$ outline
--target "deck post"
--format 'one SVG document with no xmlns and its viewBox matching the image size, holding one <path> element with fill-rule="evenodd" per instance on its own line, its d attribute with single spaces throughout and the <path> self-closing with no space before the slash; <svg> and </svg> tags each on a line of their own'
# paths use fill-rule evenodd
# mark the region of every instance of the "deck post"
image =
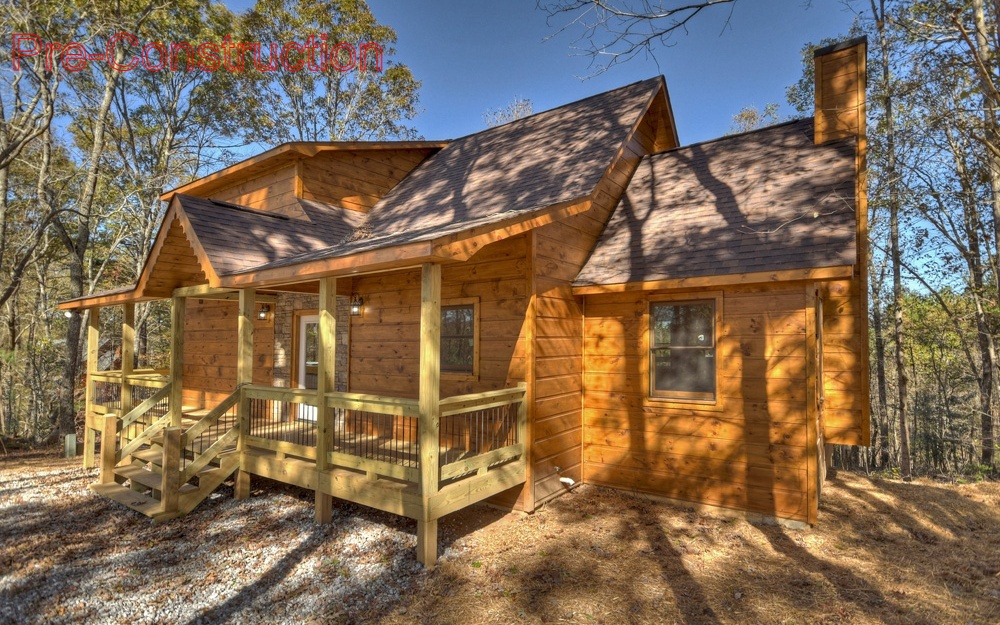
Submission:
<svg viewBox="0 0 1000 625">
<path fill-rule="evenodd" d="M 439 441 L 440 399 L 441 265 L 425 262 L 422 266 L 420 319 L 419 382 L 419 409 L 418 432 L 420 456 L 420 491 L 424 507 L 417 529 L 418 539 L 417 558 L 427 568 L 435 567 L 437 556 L 437 520 L 429 518 L 430 499 L 438 492 L 439 480 L 440 445 Z"/>
<path fill-rule="evenodd" d="M 121 365 L 121 405 L 120 410 L 122 415 L 126 415 L 133 408 L 132 397 L 132 384 L 130 378 L 134 369 L 135 345 L 135 304 L 127 301 L 123 306 Z"/>
<path fill-rule="evenodd" d="M 99 483 L 104 484 L 109 484 L 115 482 L 115 476 L 114 472 L 117 461 L 117 444 L 118 432 L 117 428 L 118 420 L 118 415 L 111 413 L 101 416 L 101 430 L 102 438 L 101 442 Z"/>
<path fill-rule="evenodd" d="M 253 380 L 253 363 L 254 321 L 256 314 L 256 291 L 251 288 L 240 289 L 239 300 L 237 362 L 237 385 L 251 384 Z M 240 432 L 237 445 L 238 452 L 241 456 L 241 466 L 236 475 L 234 497 L 238 500 L 247 499 L 250 494 L 250 474 L 244 470 L 242 457 L 245 446 L 245 441 L 250 429 L 249 399 L 245 393 L 241 393 L 237 412 L 240 425 Z"/>
<path fill-rule="evenodd" d="M 95 397 L 95 384 L 92 376 L 98 371 L 99 345 L 99 332 L 100 308 L 91 308 L 89 312 L 89 320 L 87 330 L 87 358 L 85 396 L 85 415 L 84 456 L 83 460 L 84 468 L 93 468 L 95 464 L 95 415 L 93 411 L 93 404 Z M 102 436 L 102 450 L 104 444 Z"/>
<path fill-rule="evenodd" d="M 176 512 L 178 508 L 180 481 L 181 440 L 182 427 L 170 427 L 163 430 L 163 449 L 160 494 L 161 508 L 163 513 L 169 513 Z"/>
<path fill-rule="evenodd" d="M 319 297 L 318 312 L 319 316 L 318 341 L 317 417 L 316 468 L 318 472 L 329 471 L 329 453 L 332 449 L 334 425 L 334 412 L 326 400 L 326 394 L 335 390 L 336 340 L 337 278 L 322 278 L 319 282 Z M 315 521 L 322 524 L 332 522 L 332 496 L 317 489 L 315 493 Z"/>
<path fill-rule="evenodd" d="M 183 358 L 186 299 L 182 297 L 173 297 L 171 311 L 171 336 L 170 373 L 171 387 L 168 406 L 170 411 L 172 427 L 181 427 L 183 415 Z"/>
</svg>

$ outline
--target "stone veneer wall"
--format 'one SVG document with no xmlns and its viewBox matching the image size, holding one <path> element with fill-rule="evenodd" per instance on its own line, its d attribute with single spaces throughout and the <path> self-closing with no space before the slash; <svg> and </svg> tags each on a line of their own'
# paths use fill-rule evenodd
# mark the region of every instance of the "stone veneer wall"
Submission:
<svg viewBox="0 0 1000 625">
<path fill-rule="evenodd" d="M 290 387 L 291 360 L 293 356 L 293 312 L 297 310 L 314 310 L 318 308 L 318 296 L 309 294 L 278 293 L 274 317 L 274 385 L 278 387 Z M 335 391 L 346 391 L 348 376 L 348 343 L 350 319 L 349 314 L 349 298 L 337 296 L 337 330 Z"/>
</svg>

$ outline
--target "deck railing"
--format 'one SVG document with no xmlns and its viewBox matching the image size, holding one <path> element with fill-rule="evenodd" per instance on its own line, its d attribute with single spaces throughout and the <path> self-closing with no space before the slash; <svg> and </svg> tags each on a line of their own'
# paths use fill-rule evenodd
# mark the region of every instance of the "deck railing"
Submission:
<svg viewBox="0 0 1000 625">
<path fill-rule="evenodd" d="M 440 466 L 440 480 L 446 481 L 473 473 L 483 474 L 491 468 L 523 457 L 526 434 L 525 387 L 520 387 L 452 397 L 441 400 L 440 445 L 441 449 Z"/>
<path fill-rule="evenodd" d="M 319 413 L 321 409 L 316 391 L 245 385 L 237 390 L 183 435 L 178 447 L 180 477 L 190 477 L 206 463 L 202 456 L 213 458 L 238 445 L 243 452 L 272 454 L 277 460 L 296 459 L 316 463 Z M 327 463 L 333 468 L 365 473 L 369 479 L 390 479 L 414 485 L 420 483 L 419 406 L 417 400 L 361 394 L 333 392 L 324 397 L 330 420 Z M 525 386 L 447 398 L 440 401 L 438 480 L 442 488 L 451 483 L 471 477 L 481 476 L 513 462 L 525 462 L 526 420 Z M 114 463 L 146 443 L 169 425 L 169 386 L 161 386 L 161 378 L 137 379 L 134 383 L 136 406 L 120 418 L 110 411 L 104 420 L 115 418 L 121 437 Z M 241 426 L 240 407 L 245 409 Z"/>
</svg>

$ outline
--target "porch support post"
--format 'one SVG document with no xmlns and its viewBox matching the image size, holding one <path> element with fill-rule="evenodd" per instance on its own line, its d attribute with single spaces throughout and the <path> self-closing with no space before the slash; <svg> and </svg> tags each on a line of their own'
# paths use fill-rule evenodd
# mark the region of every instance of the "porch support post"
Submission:
<svg viewBox="0 0 1000 625">
<path fill-rule="evenodd" d="M 328 471 L 330 466 L 328 453 L 332 450 L 334 429 L 334 412 L 326 400 L 326 394 L 335 390 L 336 345 L 336 303 L 337 282 L 336 278 L 324 278 L 319 280 L 319 314 L 318 340 L 317 418 L 316 467 L 318 472 Z M 315 493 L 315 522 L 320 523 L 329 523 L 332 519 L 332 496 L 322 492 L 318 487 Z"/>
<path fill-rule="evenodd" d="M 92 376 L 98 371 L 99 345 L 99 330 L 100 308 L 91 308 L 89 312 L 89 320 L 87 330 L 87 358 L 85 396 L 84 460 L 83 458 L 84 468 L 93 468 L 95 464 L 95 435 L 97 427 L 96 416 L 93 410 L 93 404 L 95 397 L 95 383 Z M 104 444 L 102 433 L 102 449 Z"/>
<path fill-rule="evenodd" d="M 183 367 L 184 333 L 186 299 L 182 297 L 173 297 L 171 309 L 171 337 L 170 378 L 171 390 L 169 394 L 169 409 L 171 417 L 171 427 L 180 427 L 182 423 L 183 381 Z"/>
<path fill-rule="evenodd" d="M 238 336 L 237 357 L 237 386 L 251 384 L 253 379 L 254 320 L 256 315 L 256 291 L 251 288 L 240 289 L 239 297 Z M 238 417 L 240 425 L 240 433 L 237 447 L 242 459 L 245 444 L 245 439 L 249 434 L 250 426 L 249 399 L 242 392 L 238 404 Z M 234 493 L 235 499 L 240 500 L 248 498 L 250 494 L 250 474 L 244 470 L 241 459 L 241 467 L 237 472 Z"/>
<path fill-rule="evenodd" d="M 121 369 L 122 374 L 121 387 L 121 415 L 127 415 L 133 407 L 132 396 L 132 384 L 129 378 L 133 373 L 134 367 L 135 345 L 135 303 L 127 302 L 123 306 L 122 343 L 121 356 L 122 360 Z"/>
<path fill-rule="evenodd" d="M 441 265 L 426 262 L 422 267 L 420 325 L 419 377 L 419 413 L 418 432 L 420 456 L 420 490 L 424 506 L 417 528 L 418 539 L 417 558 L 426 568 L 434 568 L 437 557 L 437 520 L 429 518 L 430 499 L 438 492 L 440 446 L 439 442 L 440 396 Z"/>
</svg>

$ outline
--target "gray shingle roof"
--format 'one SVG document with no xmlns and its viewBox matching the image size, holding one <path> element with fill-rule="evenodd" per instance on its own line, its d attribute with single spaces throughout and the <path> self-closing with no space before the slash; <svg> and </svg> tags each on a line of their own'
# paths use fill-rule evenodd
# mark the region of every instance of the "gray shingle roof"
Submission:
<svg viewBox="0 0 1000 625">
<path fill-rule="evenodd" d="M 341 256 L 382 247 L 421 241 L 531 213 L 554 204 L 584 197 L 592 192 L 663 80 L 658 76 L 454 140 L 418 166 L 369 211 L 365 222 L 350 240 L 257 267 L 263 269 Z"/>
<path fill-rule="evenodd" d="M 856 257 L 855 184 L 855 139 L 840 140 L 817 146 L 813 144 L 813 120 L 807 119 L 660 153 L 644 158 L 596 245 L 592 255 L 575 282 L 578 287 L 714 275 L 852 265 Z"/>
<path fill-rule="evenodd" d="M 292 256 L 326 248 L 344 239 L 360 224 L 364 214 L 308 200 L 297 200 L 308 219 L 292 219 L 282 215 L 254 210 L 230 203 L 180 194 L 176 198 L 190 221 L 197 237 L 218 275 L 224 275 L 252 268 Z"/>
</svg>

